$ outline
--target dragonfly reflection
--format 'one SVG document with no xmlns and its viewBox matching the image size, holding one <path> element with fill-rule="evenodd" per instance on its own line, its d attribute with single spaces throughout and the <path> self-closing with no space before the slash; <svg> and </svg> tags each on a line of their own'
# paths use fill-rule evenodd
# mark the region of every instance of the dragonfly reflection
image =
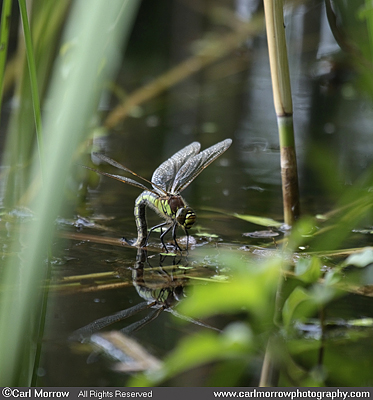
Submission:
<svg viewBox="0 0 373 400">
<path fill-rule="evenodd" d="M 128 335 L 138 330 L 158 317 L 162 311 L 167 311 L 177 317 L 195 324 L 211 329 L 219 331 L 218 329 L 198 320 L 188 317 L 177 312 L 174 308 L 184 296 L 184 288 L 188 279 L 179 274 L 168 273 L 161 265 L 157 268 L 144 269 L 147 259 L 147 254 L 146 250 L 139 248 L 137 252 L 135 267 L 132 272 L 133 283 L 139 295 L 146 300 L 136 305 L 120 311 L 116 313 L 96 320 L 77 330 L 71 335 L 70 339 L 75 340 L 83 340 L 88 338 L 93 334 L 113 324 L 124 320 L 142 311 L 149 309 L 151 310 L 144 318 L 121 329 L 120 332 Z M 175 265 L 175 271 L 178 271 Z"/>
</svg>

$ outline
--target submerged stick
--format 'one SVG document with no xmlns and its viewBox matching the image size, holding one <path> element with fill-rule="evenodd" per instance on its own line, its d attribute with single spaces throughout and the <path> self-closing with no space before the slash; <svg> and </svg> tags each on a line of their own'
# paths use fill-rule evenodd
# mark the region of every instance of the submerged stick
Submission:
<svg viewBox="0 0 373 400">
<path fill-rule="evenodd" d="M 284 22 L 283 15 L 283 0 L 264 0 L 264 4 L 268 46 L 274 102 L 275 109 L 277 116 L 278 127 L 281 152 L 281 169 L 284 213 L 284 223 L 291 227 L 299 215 L 299 195 L 293 123 L 293 112 L 289 71 L 287 53 Z"/>
</svg>

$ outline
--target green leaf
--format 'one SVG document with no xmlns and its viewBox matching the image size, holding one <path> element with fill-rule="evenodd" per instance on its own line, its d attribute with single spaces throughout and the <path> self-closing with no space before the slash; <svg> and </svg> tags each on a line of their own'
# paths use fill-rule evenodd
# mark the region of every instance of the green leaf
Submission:
<svg viewBox="0 0 373 400">
<path fill-rule="evenodd" d="M 247 325 L 243 323 L 232 323 L 220 334 L 205 331 L 197 335 L 187 337 L 182 340 L 171 354 L 165 360 L 163 369 L 160 371 L 149 372 L 145 375 L 138 375 L 129 382 L 129 386 L 143 387 L 148 386 L 153 386 L 165 379 L 168 379 L 192 368 L 217 360 L 237 358 L 247 358 L 253 349 L 253 336 L 251 331 Z"/>
<path fill-rule="evenodd" d="M 316 307 L 310 294 L 307 290 L 303 288 L 298 286 L 293 291 L 289 296 L 285 302 L 283 308 L 282 314 L 283 318 L 283 322 L 286 329 L 289 329 L 291 325 L 294 320 L 302 317 L 304 318 L 308 316 L 313 312 Z"/>
<path fill-rule="evenodd" d="M 201 237 L 216 238 L 220 237 L 216 234 L 212 234 L 204 231 L 203 232 L 199 232 L 194 234 L 196 236 Z"/>
<path fill-rule="evenodd" d="M 339 270 L 328 270 L 324 276 L 324 285 L 327 286 L 331 286 L 335 285 L 341 281 L 342 276 Z"/>
<path fill-rule="evenodd" d="M 211 277 L 211 280 L 223 282 L 227 282 L 229 278 L 227 275 L 215 275 Z"/>
<path fill-rule="evenodd" d="M 347 258 L 343 264 L 344 264 L 344 266 L 352 265 L 356 267 L 363 268 L 373 263 L 373 248 L 371 247 L 366 247 L 361 251 L 351 255 Z"/>
<path fill-rule="evenodd" d="M 339 292 L 332 287 L 322 284 L 315 284 L 308 290 L 302 287 L 298 286 L 293 290 L 285 302 L 283 307 L 282 314 L 284 326 L 288 331 L 294 321 L 297 320 L 304 321 L 318 310 L 322 306 L 339 295 Z"/>
<path fill-rule="evenodd" d="M 244 220 L 248 222 L 267 227 L 280 227 L 284 224 L 270 218 L 254 216 L 252 215 L 246 215 L 235 213 L 231 216 Z"/>
<path fill-rule="evenodd" d="M 348 323 L 349 325 L 359 327 L 373 327 L 373 318 L 360 318 L 362 319 L 349 320 Z"/>
<path fill-rule="evenodd" d="M 308 283 L 312 283 L 317 281 L 321 276 L 322 272 L 321 271 L 321 264 L 320 259 L 316 257 L 310 258 L 302 258 L 298 260 L 295 266 L 295 273 L 296 277 L 304 282 Z"/>
<path fill-rule="evenodd" d="M 196 318 L 204 318 L 213 315 L 224 313 L 234 313 L 246 310 L 262 320 L 270 316 L 273 311 L 274 300 L 281 268 L 281 258 L 275 258 L 261 262 L 257 261 L 251 264 L 248 260 L 243 260 L 235 254 L 235 256 L 229 255 L 224 263 L 235 267 L 230 281 L 218 282 L 203 286 L 197 286 L 193 288 L 193 295 L 184 300 L 179 306 L 180 312 L 189 316 Z"/>
</svg>

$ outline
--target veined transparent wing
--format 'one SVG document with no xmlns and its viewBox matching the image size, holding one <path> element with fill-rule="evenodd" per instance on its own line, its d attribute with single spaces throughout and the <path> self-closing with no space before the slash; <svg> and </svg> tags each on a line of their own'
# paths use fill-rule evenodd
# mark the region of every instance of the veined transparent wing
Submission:
<svg viewBox="0 0 373 400">
<path fill-rule="evenodd" d="M 107 173 L 85 166 L 84 167 L 96 172 L 102 175 L 104 175 L 120 181 L 154 193 L 158 195 L 160 194 L 165 195 L 163 194 L 167 194 L 159 187 L 155 190 L 150 189 L 144 185 L 132 179 L 119 175 L 115 175 Z M 106 162 L 111 165 L 117 168 L 127 172 L 148 183 L 154 186 L 150 181 L 142 177 L 126 167 L 116 161 L 105 155 L 100 153 L 92 153 L 99 159 Z"/>
<path fill-rule="evenodd" d="M 103 172 L 93 168 L 82 165 L 85 168 L 95 172 L 101 175 L 103 175 L 131 185 L 139 188 L 143 190 L 149 191 L 159 195 L 158 193 L 142 184 L 136 181 L 126 177 L 120 175 L 116 175 Z"/>
<path fill-rule="evenodd" d="M 160 165 L 154 172 L 151 181 L 153 185 L 154 190 L 162 195 L 164 190 L 168 193 L 174 185 L 175 178 L 177 174 L 180 169 L 190 158 L 194 156 L 199 152 L 200 148 L 200 143 L 196 142 L 193 142 L 176 153 L 171 157 Z"/>
<path fill-rule="evenodd" d="M 232 139 L 227 139 L 206 149 L 200 153 L 195 155 L 186 162 L 179 170 L 174 178 L 170 193 L 174 194 L 182 192 L 202 171 L 229 148 L 232 142 Z"/>
</svg>

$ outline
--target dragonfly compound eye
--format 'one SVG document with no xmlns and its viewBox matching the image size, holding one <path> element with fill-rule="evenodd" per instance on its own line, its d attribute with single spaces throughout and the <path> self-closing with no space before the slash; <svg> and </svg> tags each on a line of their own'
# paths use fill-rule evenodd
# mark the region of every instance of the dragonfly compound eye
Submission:
<svg viewBox="0 0 373 400">
<path fill-rule="evenodd" d="M 180 208 L 177 212 L 176 217 L 176 221 L 186 229 L 190 229 L 193 224 L 194 224 L 196 217 L 195 213 L 191 208 L 187 207 L 185 208 Z"/>
</svg>

